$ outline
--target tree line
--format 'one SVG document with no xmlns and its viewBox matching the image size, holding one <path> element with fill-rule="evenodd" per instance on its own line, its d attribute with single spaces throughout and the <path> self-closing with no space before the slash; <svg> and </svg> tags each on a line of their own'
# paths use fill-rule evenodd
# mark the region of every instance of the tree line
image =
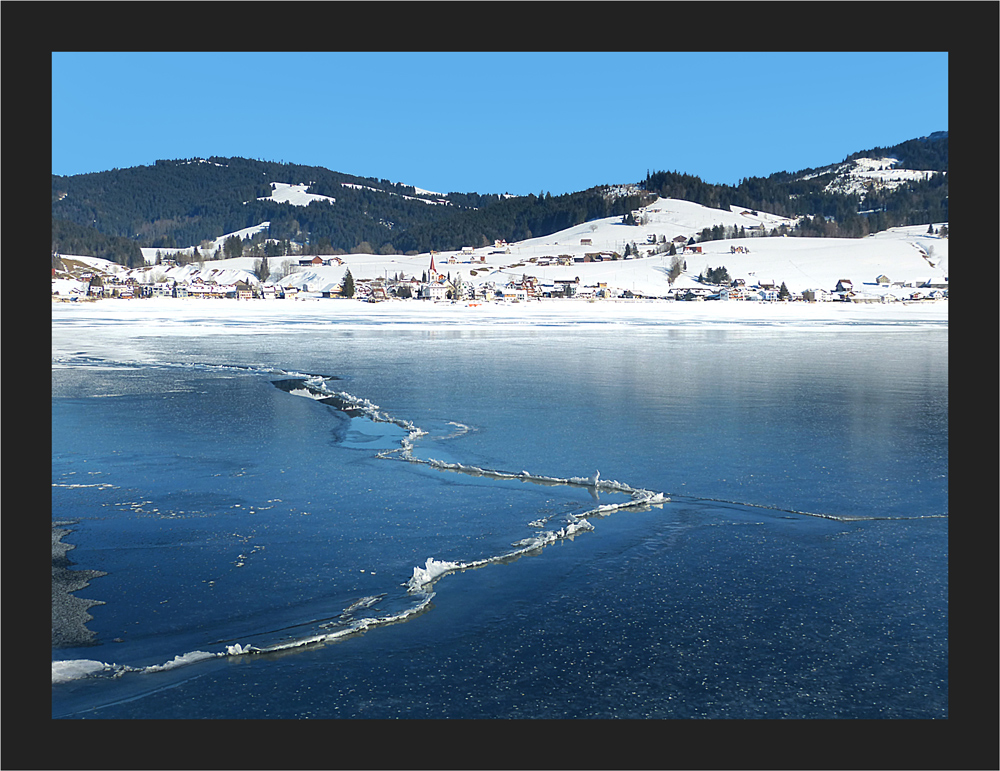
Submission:
<svg viewBox="0 0 1000 771">
<path fill-rule="evenodd" d="M 409 253 L 488 246 L 499 238 L 510 242 L 546 235 L 592 220 L 614 216 L 629 217 L 631 212 L 659 196 L 681 199 L 724 210 L 734 205 L 787 217 L 805 217 L 791 235 L 858 237 L 899 225 L 948 221 L 948 177 L 946 173 L 886 191 L 871 190 L 859 195 L 824 191 L 836 166 L 743 179 L 736 185 L 711 184 L 691 174 L 668 171 L 648 172 L 637 193 L 611 196 L 607 186 L 556 196 L 541 191 L 536 195 L 510 197 L 472 192 L 444 194 L 445 205 L 418 200 L 413 186 L 336 172 L 320 167 L 249 159 L 212 157 L 207 159 L 161 160 L 152 165 L 70 176 L 52 175 L 53 251 L 100 251 L 121 264 L 142 259 L 139 247 L 184 248 L 268 221 L 270 230 L 248 241 L 254 255 L 273 257 L 291 253 L 291 243 L 300 244 L 299 251 L 314 254 L 358 252 Z M 886 148 L 876 148 L 847 158 L 896 156 L 902 167 L 947 171 L 947 131 Z M 272 183 L 309 184 L 308 192 L 336 199 L 335 203 L 317 200 L 304 207 L 271 200 Z M 700 234 L 700 240 L 739 236 L 714 229 Z M 278 240 L 280 246 L 266 246 L 267 238 Z"/>
</svg>

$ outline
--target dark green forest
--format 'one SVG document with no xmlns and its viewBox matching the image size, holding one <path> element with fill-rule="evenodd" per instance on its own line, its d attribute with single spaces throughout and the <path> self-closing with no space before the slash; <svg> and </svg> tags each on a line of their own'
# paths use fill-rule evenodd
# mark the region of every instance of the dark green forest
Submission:
<svg viewBox="0 0 1000 771">
<path fill-rule="evenodd" d="M 52 253 L 57 254 L 69 254 L 84 255 L 102 258 L 131 268 L 140 266 L 144 264 L 140 246 L 136 241 L 122 237 L 104 235 L 92 227 L 81 225 L 62 219 L 52 219 Z"/>
<path fill-rule="evenodd" d="M 711 184 L 691 174 L 655 170 L 635 185 L 636 194 L 613 197 L 605 186 L 557 196 L 546 193 L 515 197 L 456 191 L 440 196 L 417 196 L 414 188 L 386 180 L 344 174 L 321 167 L 250 159 L 213 157 L 206 159 L 161 160 L 152 165 L 70 176 L 52 175 L 52 252 L 79 253 L 104 257 L 126 265 L 141 262 L 139 247 L 186 248 L 267 221 L 271 223 L 266 236 L 288 245 L 296 241 L 308 252 L 333 254 L 349 252 L 410 253 L 486 246 L 501 238 L 510 242 L 549 234 L 594 219 L 623 216 L 658 196 L 678 198 L 719 209 L 735 205 L 788 217 L 806 216 L 792 235 L 859 237 L 894 226 L 947 220 L 947 173 L 888 192 L 857 196 L 822 192 L 839 165 L 744 179 L 736 186 Z M 948 171 L 947 131 L 886 148 L 874 148 L 846 158 L 896 156 L 902 168 Z M 272 183 L 309 184 L 308 192 L 335 198 L 337 202 L 315 201 L 304 207 L 268 200 Z"/>
<path fill-rule="evenodd" d="M 844 162 L 821 168 L 800 170 L 794 173 L 778 172 L 767 177 L 745 178 L 736 186 L 710 184 L 693 175 L 661 171 L 648 174 L 643 187 L 649 193 L 690 201 L 714 208 L 725 208 L 735 205 L 787 217 L 807 217 L 793 235 L 816 237 L 861 237 L 893 227 L 948 220 L 948 177 L 947 173 L 932 176 L 929 180 L 911 183 L 888 192 L 871 192 L 863 196 L 824 192 L 824 188 L 834 179 L 835 171 L 842 163 L 860 158 L 896 157 L 900 162 L 895 168 L 948 172 L 948 132 L 938 132 L 928 137 L 912 140 L 890 147 L 880 147 L 850 155 Z"/>
</svg>

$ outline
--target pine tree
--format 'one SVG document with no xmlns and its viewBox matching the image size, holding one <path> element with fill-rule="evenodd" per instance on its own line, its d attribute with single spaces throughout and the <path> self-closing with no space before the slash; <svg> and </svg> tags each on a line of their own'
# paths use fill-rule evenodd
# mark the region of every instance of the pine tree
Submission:
<svg viewBox="0 0 1000 771">
<path fill-rule="evenodd" d="M 342 296 L 348 298 L 353 297 L 355 292 L 354 280 L 349 268 L 345 273 L 342 288 Z"/>
<path fill-rule="evenodd" d="M 782 282 L 779 290 L 778 297 L 783 300 L 790 298 L 790 293 L 786 286 L 785 282 Z"/>
</svg>

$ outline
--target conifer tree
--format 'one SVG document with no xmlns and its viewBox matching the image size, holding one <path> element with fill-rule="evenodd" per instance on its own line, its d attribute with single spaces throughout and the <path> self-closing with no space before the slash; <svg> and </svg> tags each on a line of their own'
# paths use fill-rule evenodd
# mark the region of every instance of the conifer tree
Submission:
<svg viewBox="0 0 1000 771">
<path fill-rule="evenodd" d="M 349 268 L 345 271 L 345 274 L 342 286 L 342 296 L 348 298 L 353 297 L 355 292 L 354 280 Z"/>
</svg>

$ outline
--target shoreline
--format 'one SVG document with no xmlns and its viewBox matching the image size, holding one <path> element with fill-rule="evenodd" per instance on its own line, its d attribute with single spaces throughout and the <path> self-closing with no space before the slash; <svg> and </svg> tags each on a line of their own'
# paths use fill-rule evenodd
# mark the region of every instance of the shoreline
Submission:
<svg viewBox="0 0 1000 771">
<path fill-rule="evenodd" d="M 65 320 L 71 323 L 118 324 L 123 322 L 155 326 L 163 333 L 200 330 L 206 333 L 211 327 L 240 328 L 280 331 L 283 320 L 294 321 L 294 329 L 302 330 L 303 323 L 342 326 L 410 325 L 414 326 L 487 327 L 500 325 L 551 326 L 635 325 L 668 326 L 773 326 L 942 325 L 948 324 L 948 300 L 885 303 L 704 301 L 551 299 L 510 302 L 395 300 L 372 303 L 354 299 L 332 299 L 308 296 L 293 299 L 271 300 L 204 299 L 182 298 L 104 299 L 87 302 L 52 302 L 52 324 Z"/>
</svg>

